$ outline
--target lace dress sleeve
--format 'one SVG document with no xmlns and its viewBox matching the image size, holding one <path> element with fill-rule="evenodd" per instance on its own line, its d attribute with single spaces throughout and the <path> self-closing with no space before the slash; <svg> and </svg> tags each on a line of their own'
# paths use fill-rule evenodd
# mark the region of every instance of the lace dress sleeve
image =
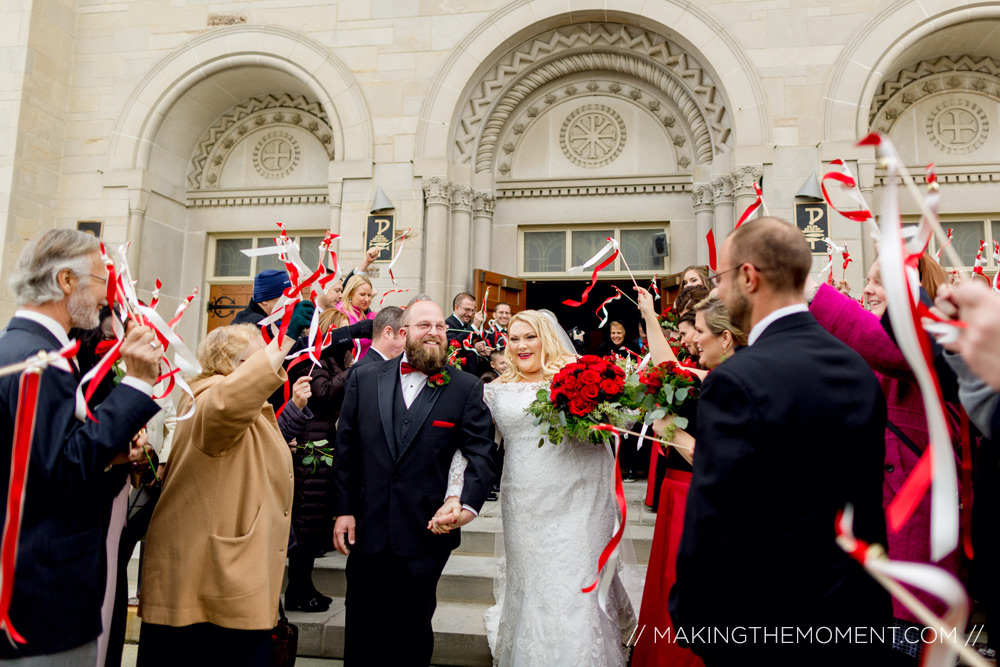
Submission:
<svg viewBox="0 0 1000 667">
<path fill-rule="evenodd" d="M 464 485 L 464 475 L 468 462 L 460 450 L 456 450 L 450 466 L 448 478 L 448 485 L 445 498 L 453 496 L 461 498 Z"/>
</svg>

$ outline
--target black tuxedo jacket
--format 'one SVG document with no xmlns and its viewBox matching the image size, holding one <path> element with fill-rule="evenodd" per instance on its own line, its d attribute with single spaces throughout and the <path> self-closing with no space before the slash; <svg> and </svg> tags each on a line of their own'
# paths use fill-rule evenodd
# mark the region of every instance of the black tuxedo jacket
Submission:
<svg viewBox="0 0 1000 667">
<path fill-rule="evenodd" d="M 670 595 L 670 611 L 675 627 L 728 626 L 883 626 L 892 617 L 888 594 L 835 543 L 835 516 L 848 503 L 854 504 L 854 534 L 863 540 L 885 544 L 886 532 L 882 505 L 885 411 L 884 397 L 869 365 L 855 352 L 823 329 L 809 313 L 795 313 L 771 323 L 756 342 L 713 370 L 706 378 L 698 405 L 693 477 L 687 501 L 684 528 L 677 558 L 677 581 Z M 695 651 L 709 658 L 719 651 L 760 649 L 749 644 L 743 646 L 695 645 Z M 805 645 L 815 655 L 828 647 Z"/>
<path fill-rule="evenodd" d="M 80 422 L 74 418 L 76 375 L 52 367 L 42 374 L 21 526 L 11 610 L 12 623 L 28 642 L 15 651 L 7 641 L 0 641 L 0 659 L 49 654 L 71 649 L 96 638 L 101 630 L 100 610 L 104 594 L 106 571 L 103 526 L 108 519 L 101 503 L 101 483 L 105 468 L 116 454 L 128 450 L 130 440 L 160 407 L 141 392 L 124 385 L 117 386 L 94 412 L 98 421 Z M 14 317 L 0 336 L 0 366 L 20 362 L 42 350 L 59 350 L 60 344 L 47 329 L 34 321 Z M 11 461 L 14 421 L 17 407 L 19 375 L 0 376 L 0 499 L 6 508 Z"/>
<path fill-rule="evenodd" d="M 404 557 L 420 557 L 450 551 L 461 543 L 458 530 L 446 535 L 433 535 L 425 526 L 444 501 L 450 465 L 455 451 L 459 448 L 468 461 L 461 501 L 479 511 L 484 503 L 493 478 L 491 415 L 483 400 L 482 382 L 470 374 L 449 368 L 450 382 L 442 387 L 424 387 L 412 405 L 407 417 L 413 422 L 404 441 L 398 441 L 400 429 L 393 422 L 393 403 L 399 380 L 400 356 L 380 364 L 369 364 L 354 371 L 348 379 L 337 433 L 334 514 L 354 516 L 357 524 L 355 549 L 364 554 L 376 554 L 387 546 L 393 554 Z"/>
</svg>

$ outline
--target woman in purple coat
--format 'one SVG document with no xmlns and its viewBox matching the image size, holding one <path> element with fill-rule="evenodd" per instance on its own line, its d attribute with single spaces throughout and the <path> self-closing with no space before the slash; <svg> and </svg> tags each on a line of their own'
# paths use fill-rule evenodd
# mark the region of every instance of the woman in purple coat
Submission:
<svg viewBox="0 0 1000 667">
<path fill-rule="evenodd" d="M 885 443 L 883 506 L 887 508 L 916 464 L 929 441 L 926 417 L 918 385 L 902 353 L 882 322 L 887 307 L 885 291 L 881 283 L 879 265 L 876 261 L 869 270 L 864 295 L 869 310 L 865 310 L 854 300 L 828 285 L 817 285 L 811 280 L 807 281 L 805 295 L 810 304 L 810 311 L 825 329 L 859 353 L 870 365 L 880 383 L 885 396 L 888 410 Z M 922 500 L 907 523 L 897 532 L 888 531 L 888 551 L 890 559 L 930 564 L 930 492 Z M 894 634 L 898 641 L 895 647 L 914 657 L 918 655 L 920 647 L 919 632 L 906 630 L 909 626 L 923 627 L 915 616 L 894 598 L 893 613 L 901 629 Z M 935 564 L 958 577 L 961 565 L 960 554 L 957 550 Z M 944 613 L 944 606 L 934 597 L 918 593 L 918 597 L 938 614 Z M 904 640 L 905 634 L 917 642 L 911 643 Z"/>
</svg>

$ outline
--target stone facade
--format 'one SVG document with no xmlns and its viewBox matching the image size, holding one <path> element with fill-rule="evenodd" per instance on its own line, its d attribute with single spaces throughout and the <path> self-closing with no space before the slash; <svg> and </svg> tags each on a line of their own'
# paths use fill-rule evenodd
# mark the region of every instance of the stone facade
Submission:
<svg viewBox="0 0 1000 667">
<path fill-rule="evenodd" d="M 328 229 L 338 232 L 341 262 L 351 265 L 362 256 L 364 225 L 377 186 L 394 202 L 397 231 L 412 230 L 395 273 L 400 286 L 429 293 L 443 303 L 471 284 L 477 267 L 517 277 L 566 277 L 562 271 L 528 271 L 525 234 L 537 230 L 607 230 L 668 231 L 671 247 L 660 274 L 707 261 L 706 232 L 712 228 L 720 241 L 754 198 L 753 183 L 761 183 L 770 213 L 791 219 L 794 196 L 811 172 L 824 173 L 830 160 L 842 157 L 859 176 L 862 190 L 877 208 L 881 176 L 874 152 L 853 144 L 871 129 L 890 134 L 915 173 L 935 161 L 943 187 L 942 213 L 967 237 L 1000 238 L 1000 6 L 929 0 L 795 2 L 791 0 L 618 0 L 611 9 L 604 0 L 352 0 L 259 0 L 206 3 L 181 0 L 0 0 L 0 228 L 4 240 L 0 276 L 5 281 L 24 242 L 39 230 L 100 220 L 108 244 L 129 241 L 141 292 L 160 276 L 167 311 L 196 286 L 203 291 L 183 326 L 195 339 L 206 329 L 205 301 L 213 284 L 237 283 L 250 267 L 232 263 L 219 241 L 262 243 L 281 219 L 292 233 L 310 238 Z M 874 249 L 860 226 L 833 214 L 829 233 L 858 259 L 846 272 L 857 296 Z M 0 299 L 0 316 L 8 317 L 15 307 L 6 293 Z"/>
</svg>

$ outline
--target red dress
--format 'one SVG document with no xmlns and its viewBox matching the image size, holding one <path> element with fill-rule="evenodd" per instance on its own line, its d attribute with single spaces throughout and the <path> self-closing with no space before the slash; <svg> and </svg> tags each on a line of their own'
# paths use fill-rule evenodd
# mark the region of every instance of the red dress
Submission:
<svg viewBox="0 0 1000 667">
<path fill-rule="evenodd" d="M 703 667 L 704 663 L 689 649 L 683 647 L 672 641 L 674 632 L 668 608 L 669 592 L 676 580 L 676 559 L 683 529 L 686 500 L 692 476 L 691 472 L 668 467 L 661 488 L 658 509 L 638 623 L 632 656 L 631 667 Z M 666 636 L 669 627 L 671 641 Z"/>
</svg>

